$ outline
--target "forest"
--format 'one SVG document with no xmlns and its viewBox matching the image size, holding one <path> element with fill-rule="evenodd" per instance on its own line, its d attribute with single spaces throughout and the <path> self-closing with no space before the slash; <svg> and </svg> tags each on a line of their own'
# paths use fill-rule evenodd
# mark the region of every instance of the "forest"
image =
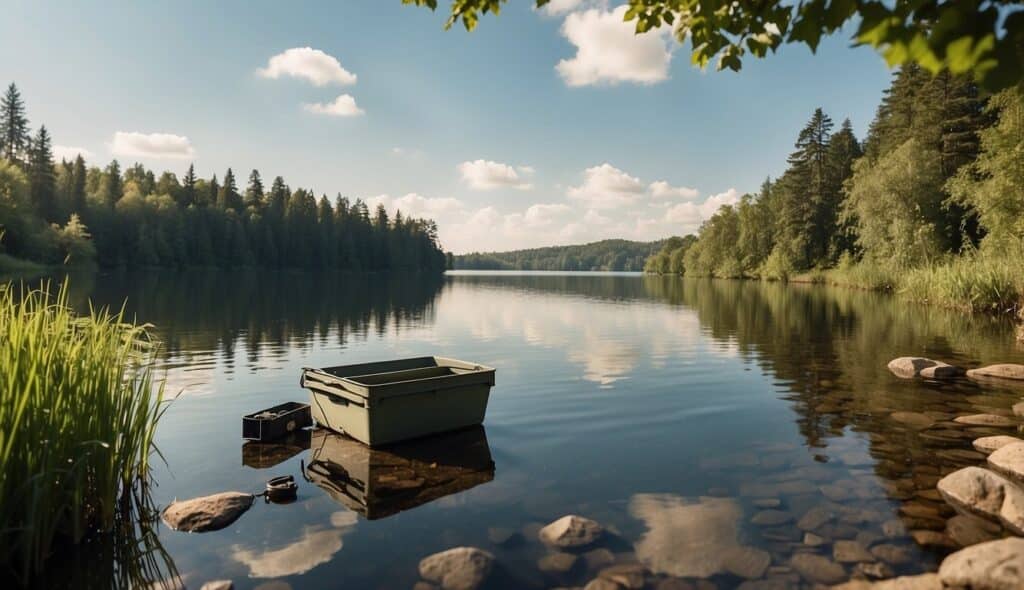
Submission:
<svg viewBox="0 0 1024 590">
<path fill-rule="evenodd" d="M 556 246 L 501 252 L 473 253 L 455 256 L 453 260 L 453 268 L 469 270 L 533 270 L 556 271 L 641 271 L 644 265 L 644 261 L 662 247 L 662 241 L 650 242 L 640 242 L 617 239 L 611 239 L 579 245 Z"/>
<path fill-rule="evenodd" d="M 935 76 L 910 63 L 895 72 L 863 141 L 855 137 L 848 119 L 835 128 L 833 120 L 819 108 L 799 133 L 783 175 L 765 181 L 757 193 L 744 195 L 738 205 L 722 207 L 702 225 L 697 235 L 671 239 L 645 263 L 645 271 L 710 277 L 802 280 L 897 291 L 917 300 L 972 310 L 1014 311 L 1024 298 L 1024 141 L 1024 90 L 1020 85 L 987 95 L 969 78 L 943 72 Z"/>
<path fill-rule="evenodd" d="M 371 212 L 364 201 L 338 195 L 332 204 L 325 194 L 317 198 L 313 190 L 289 187 L 281 176 L 274 177 L 268 190 L 259 171 L 251 170 L 243 188 L 230 167 L 221 178 L 197 178 L 192 164 L 180 179 L 171 171 L 156 174 L 139 163 L 123 169 L 116 159 L 103 168 L 88 165 L 80 154 L 72 161 L 54 162 L 51 136 L 44 124 L 32 135 L 26 109 L 16 85 L 11 83 L 0 100 L 0 270 L 23 267 L 27 264 L 116 267 L 259 267 L 353 270 L 443 270 L 448 262 L 438 242 L 436 224 L 431 220 L 403 217 L 399 210 L 391 217 L 381 205 Z"/>
</svg>

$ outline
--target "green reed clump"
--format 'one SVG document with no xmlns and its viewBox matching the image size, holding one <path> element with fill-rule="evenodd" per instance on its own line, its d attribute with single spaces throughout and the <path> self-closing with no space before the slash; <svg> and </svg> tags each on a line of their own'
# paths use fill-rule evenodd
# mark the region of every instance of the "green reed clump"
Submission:
<svg viewBox="0 0 1024 590">
<path fill-rule="evenodd" d="M 124 322 L 123 312 L 93 311 L 80 317 L 68 309 L 66 288 L 53 295 L 46 287 L 18 295 L 10 287 L 0 294 L 0 563 L 24 581 L 38 570 L 60 543 L 78 543 L 91 533 L 114 530 L 122 516 L 133 511 L 133 494 L 147 478 L 155 428 L 162 413 L 163 383 L 155 380 L 153 366 L 155 347 L 145 327 Z"/>
<path fill-rule="evenodd" d="M 889 291 L 897 289 L 899 285 L 899 273 L 889 266 L 873 260 L 863 260 L 855 261 L 850 255 L 844 255 L 839 261 L 835 268 L 826 271 L 826 283 L 869 290 L 882 290 Z"/>
<path fill-rule="evenodd" d="M 942 263 L 909 271 L 902 282 L 900 293 L 910 299 L 968 311 L 980 311 L 1002 313 L 1010 313 L 1019 310 L 1024 300 L 1024 266 L 1017 257 L 998 257 L 978 255 L 964 255 Z"/>
</svg>

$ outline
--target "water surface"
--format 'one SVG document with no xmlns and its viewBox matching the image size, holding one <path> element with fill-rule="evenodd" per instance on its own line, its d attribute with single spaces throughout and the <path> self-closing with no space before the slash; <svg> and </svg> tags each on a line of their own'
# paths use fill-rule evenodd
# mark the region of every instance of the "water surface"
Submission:
<svg viewBox="0 0 1024 590">
<path fill-rule="evenodd" d="M 287 506 L 259 503 L 225 531 L 191 535 L 160 528 L 159 539 L 188 587 L 227 577 L 239 588 L 412 588 L 421 557 L 458 545 L 474 545 L 495 553 L 502 567 L 495 583 L 520 588 L 584 585 L 607 560 L 644 562 L 658 577 L 710 578 L 719 588 L 736 587 L 743 580 L 720 562 L 736 546 L 768 550 L 774 567 L 767 575 L 795 586 L 797 575 L 786 567 L 793 554 L 807 551 L 831 557 L 835 540 L 897 547 L 912 559 L 889 567 L 894 574 L 931 570 L 952 546 L 944 531 L 951 512 L 935 495 L 935 480 L 954 469 L 984 460 L 969 448 L 972 437 L 1014 429 L 969 428 L 950 422 L 958 414 L 988 412 L 1008 415 L 1022 392 L 965 383 L 944 384 L 897 380 L 884 366 L 892 356 L 921 355 L 969 366 L 993 362 L 1024 362 L 1008 322 L 903 303 L 885 295 L 815 286 L 652 277 L 629 274 L 455 273 L 444 277 L 240 272 L 104 274 L 71 282 L 75 305 L 127 303 L 128 313 L 155 326 L 163 345 L 169 392 L 176 395 L 158 430 L 157 443 L 167 461 L 156 468 L 156 503 L 228 490 L 259 491 L 270 476 L 292 474 L 300 480 L 298 501 Z M 240 416 L 285 401 L 308 398 L 297 382 L 301 368 L 433 354 L 475 361 L 498 368 L 484 428 L 458 434 L 447 442 L 405 446 L 389 454 L 372 454 L 342 438 L 316 433 L 272 446 L 242 445 Z M 566 575 L 541 574 L 536 562 L 548 552 L 536 540 L 537 527 L 572 512 L 596 519 L 610 530 L 603 552 L 593 552 Z M 891 419 L 897 411 L 921 412 L 935 422 L 924 429 Z M 804 543 L 808 527 L 824 542 L 814 548 Z M 808 525 L 814 510 L 828 514 L 817 527 Z M 782 515 L 761 513 L 775 503 Z M 846 563 L 847 576 L 863 567 Z"/>
</svg>

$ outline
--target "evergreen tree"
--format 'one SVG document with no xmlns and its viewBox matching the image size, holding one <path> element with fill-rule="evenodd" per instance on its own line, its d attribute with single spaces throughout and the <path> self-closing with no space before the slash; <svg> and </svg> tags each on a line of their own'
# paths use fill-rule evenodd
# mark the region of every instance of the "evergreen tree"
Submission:
<svg viewBox="0 0 1024 590">
<path fill-rule="evenodd" d="M 0 155 L 10 161 L 24 163 L 29 150 L 30 140 L 30 133 L 24 103 L 16 86 L 13 81 L 8 87 L 4 95 L 0 100 Z"/>
<path fill-rule="evenodd" d="M 232 169 L 228 168 L 225 174 L 222 186 L 221 186 L 217 195 L 217 207 L 222 210 L 232 210 L 238 212 L 242 211 L 242 199 L 238 192 L 234 175 Z"/>
<path fill-rule="evenodd" d="M 207 184 L 207 190 L 201 201 L 201 205 L 209 207 L 212 206 L 217 206 L 220 192 L 220 188 L 216 174 L 215 173 Z"/>
<path fill-rule="evenodd" d="M 39 129 L 29 151 L 28 172 L 30 186 L 31 198 L 36 211 L 47 222 L 58 222 L 59 214 L 57 203 L 56 181 L 50 137 L 44 124 Z"/>
<path fill-rule="evenodd" d="M 189 167 L 182 181 L 182 188 L 179 201 L 179 206 L 186 208 L 197 203 L 197 194 L 196 183 L 197 181 L 194 169 L 194 164 L 190 163 Z"/>
<path fill-rule="evenodd" d="M 70 209 L 72 212 L 81 213 L 85 211 L 86 205 L 86 193 L 87 171 L 84 159 L 81 154 L 77 154 L 72 166 L 72 184 L 70 196 Z"/>
<path fill-rule="evenodd" d="M 249 175 L 248 184 L 245 195 L 245 206 L 254 208 L 258 210 L 262 208 L 264 199 L 264 187 L 258 170 L 253 169 Z"/>
<path fill-rule="evenodd" d="M 828 147 L 827 162 L 829 181 L 828 194 L 829 200 L 821 210 L 819 222 L 826 230 L 830 237 L 827 261 L 829 265 L 835 264 L 841 255 L 853 251 L 855 240 L 855 228 L 841 221 L 840 213 L 845 195 L 844 183 L 852 174 L 854 162 L 863 155 L 860 144 L 853 132 L 850 120 L 845 118 L 839 131 L 831 136 Z"/>
<path fill-rule="evenodd" d="M 120 200 L 123 195 L 123 188 L 120 165 L 115 158 L 108 166 L 104 172 L 101 187 L 101 201 L 107 206 L 111 208 Z"/>
</svg>

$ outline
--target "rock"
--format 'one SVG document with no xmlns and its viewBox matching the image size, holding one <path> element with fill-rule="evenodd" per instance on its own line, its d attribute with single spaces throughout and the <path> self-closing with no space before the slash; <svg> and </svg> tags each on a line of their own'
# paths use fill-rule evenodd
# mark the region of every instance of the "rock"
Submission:
<svg viewBox="0 0 1024 590">
<path fill-rule="evenodd" d="M 876 580 L 894 577 L 895 573 L 891 567 L 884 563 L 879 562 L 873 563 L 857 563 L 854 567 L 854 576 Z"/>
<path fill-rule="evenodd" d="M 945 586 L 970 588 L 974 590 L 1002 590 L 1019 589 L 1024 587 L 1024 539 L 1016 538 L 1008 538 L 979 544 L 961 550 L 947 557 L 942 563 L 939 570 L 939 577 Z"/>
<path fill-rule="evenodd" d="M 980 452 L 985 453 L 990 453 L 1006 445 L 1023 442 L 1024 440 L 1012 436 L 1002 435 L 982 437 L 977 439 L 972 442 L 973 447 Z"/>
<path fill-rule="evenodd" d="M 606 568 L 599 573 L 599 578 L 611 581 L 617 584 L 619 588 L 624 588 L 630 590 L 641 590 L 645 585 L 647 570 L 642 564 L 634 563 L 617 565 Z"/>
<path fill-rule="evenodd" d="M 797 527 L 804 531 L 812 531 L 835 518 L 836 513 L 826 507 L 818 506 L 807 511 L 797 522 Z"/>
<path fill-rule="evenodd" d="M 913 576 L 904 576 L 872 583 L 864 580 L 855 580 L 836 586 L 832 586 L 832 590 L 943 590 L 943 585 L 938 574 L 929 573 Z"/>
<path fill-rule="evenodd" d="M 803 543 L 808 546 L 813 547 L 824 545 L 828 543 L 828 541 L 822 537 L 816 534 L 810 532 L 806 532 L 803 538 Z"/>
<path fill-rule="evenodd" d="M 599 577 L 587 583 L 583 590 L 622 590 L 622 587 L 613 581 Z"/>
<path fill-rule="evenodd" d="M 1024 534 L 1024 491 L 1005 478 L 993 472 L 977 467 L 966 467 L 948 475 L 938 482 L 937 486 L 944 499 L 960 512 L 977 516 L 999 523 L 1015 534 L 1020 535 Z"/>
<path fill-rule="evenodd" d="M 989 466 L 1002 474 L 1020 481 L 1024 480 L 1024 441 L 1006 445 L 998 449 L 990 454 L 987 459 Z"/>
<path fill-rule="evenodd" d="M 1016 424 L 1016 421 L 1008 417 L 991 414 L 975 414 L 971 415 L 961 416 L 954 419 L 954 422 L 967 425 L 980 426 L 1009 427 Z"/>
<path fill-rule="evenodd" d="M 913 553 L 908 547 L 889 544 L 880 544 L 870 549 L 870 551 L 875 557 L 892 565 L 902 565 L 910 563 L 913 559 Z"/>
<path fill-rule="evenodd" d="M 202 585 L 201 590 L 233 590 L 234 586 L 232 580 L 216 580 L 207 582 Z"/>
<path fill-rule="evenodd" d="M 962 546 L 968 546 L 998 538 L 1002 528 L 994 523 L 972 516 L 959 514 L 947 520 L 946 532 L 956 543 Z"/>
<path fill-rule="evenodd" d="M 843 540 L 837 540 L 833 546 L 833 557 L 836 562 L 845 563 L 870 562 L 875 561 L 875 557 L 863 546 L 855 541 Z"/>
<path fill-rule="evenodd" d="M 881 527 L 884 536 L 888 538 L 897 538 L 907 536 L 906 528 L 901 519 L 892 519 L 883 522 Z"/>
<path fill-rule="evenodd" d="M 793 515 L 789 512 L 777 510 L 762 510 L 754 515 L 750 523 L 761 526 L 774 526 L 783 524 L 793 520 Z"/>
<path fill-rule="evenodd" d="M 911 378 L 919 376 L 934 379 L 952 378 L 963 374 L 963 369 L 942 362 L 920 357 L 899 357 L 889 362 L 887 366 L 892 373 L 901 378 Z"/>
<path fill-rule="evenodd" d="M 726 552 L 723 564 L 727 571 L 739 577 L 746 579 L 757 579 L 763 577 L 771 562 L 771 556 L 768 552 L 748 546 L 741 546 L 730 549 Z"/>
<path fill-rule="evenodd" d="M 420 561 L 419 566 L 419 575 L 426 580 L 439 584 L 443 590 L 474 590 L 480 587 L 491 573 L 494 563 L 494 556 L 490 553 L 474 547 L 459 547 L 431 555 Z"/>
<path fill-rule="evenodd" d="M 581 547 L 592 544 L 602 536 L 604 531 L 603 527 L 595 521 L 576 515 L 567 515 L 547 525 L 539 531 L 538 536 L 542 542 L 557 547 L 568 548 Z"/>
<path fill-rule="evenodd" d="M 538 569 L 543 572 L 548 573 L 560 574 L 569 572 L 577 564 L 578 556 L 569 553 L 557 552 L 542 557 L 538 562 Z"/>
<path fill-rule="evenodd" d="M 615 556 L 611 551 L 605 548 L 597 548 L 583 554 L 582 556 L 588 569 L 595 570 L 600 569 L 615 562 Z"/>
<path fill-rule="evenodd" d="M 202 532 L 222 529 L 232 523 L 251 507 L 254 500 L 254 495 L 237 492 L 224 492 L 189 500 L 172 502 L 163 512 L 163 519 L 171 529 L 189 532 Z"/>
<path fill-rule="evenodd" d="M 1012 380 L 1024 380 L 1024 365 L 1016 364 L 997 364 L 984 367 L 973 369 L 967 371 L 967 376 L 974 378 L 996 378 Z"/>
<path fill-rule="evenodd" d="M 761 508 L 778 508 L 781 504 L 781 500 L 777 498 L 763 498 L 761 499 L 756 499 L 752 502 L 754 506 Z"/>
<path fill-rule="evenodd" d="M 946 534 L 931 530 L 914 530 L 910 532 L 912 538 L 921 546 L 939 548 L 955 548 L 957 545 Z"/>
<path fill-rule="evenodd" d="M 895 421 L 906 425 L 911 428 L 922 430 L 934 425 L 935 420 L 925 414 L 914 412 L 899 411 L 891 414 L 890 417 Z"/>
<path fill-rule="evenodd" d="M 790 561 L 791 566 L 807 581 L 819 584 L 837 584 L 847 577 L 845 569 L 840 565 L 822 556 L 809 553 L 801 553 L 793 556 Z"/>
<path fill-rule="evenodd" d="M 510 545 L 522 539 L 519 532 L 513 529 L 498 527 L 489 527 L 487 533 L 489 541 L 496 545 Z"/>
</svg>

